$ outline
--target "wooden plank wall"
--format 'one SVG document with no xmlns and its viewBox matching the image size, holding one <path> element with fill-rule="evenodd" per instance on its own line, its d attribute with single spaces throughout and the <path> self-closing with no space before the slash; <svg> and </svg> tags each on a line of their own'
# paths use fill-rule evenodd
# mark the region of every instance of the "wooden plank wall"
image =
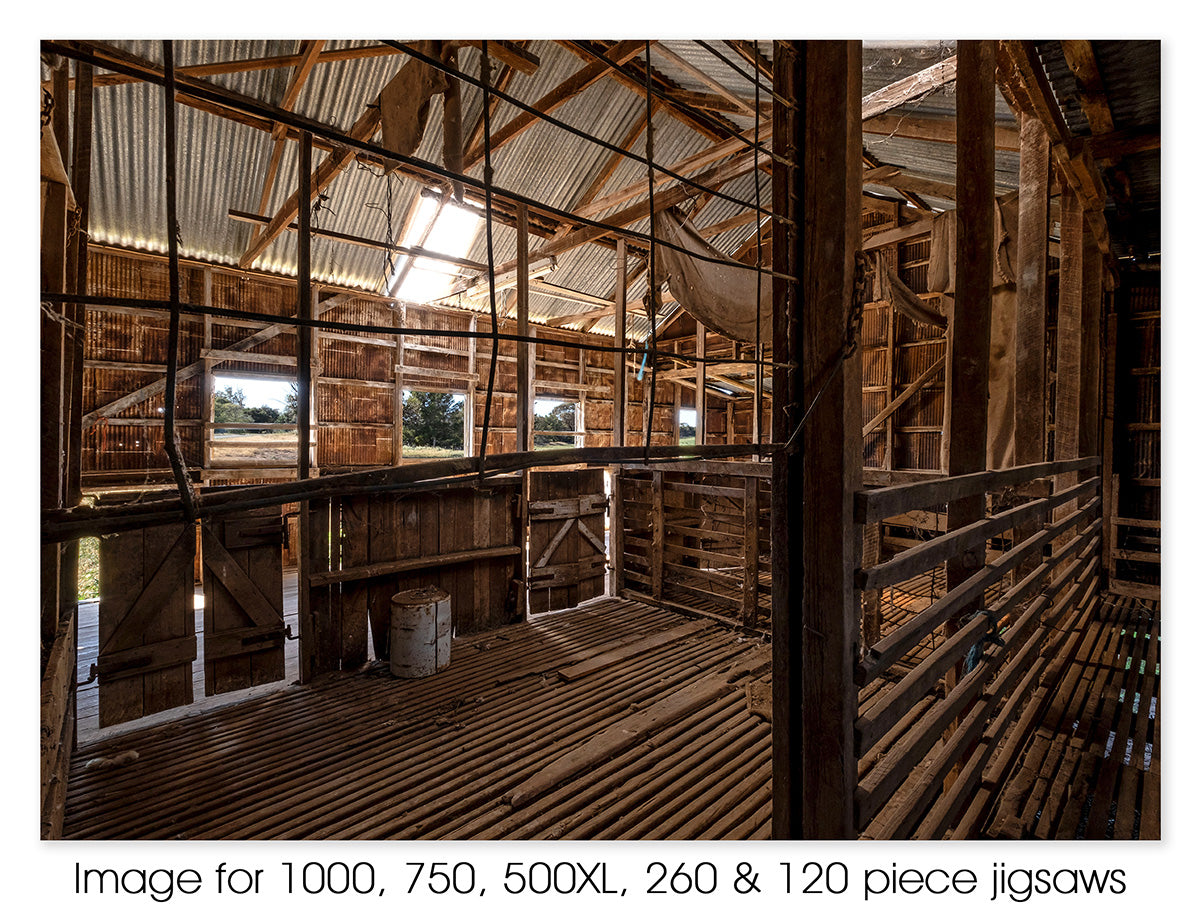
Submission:
<svg viewBox="0 0 1200 916">
<path fill-rule="evenodd" d="M 391 597 L 399 591 L 434 585 L 450 594 L 455 633 L 463 634 L 485 630 L 520 620 L 515 581 L 520 578 L 516 517 L 518 484 L 515 478 L 491 479 L 484 488 L 462 487 L 408 495 L 371 494 L 310 501 L 310 569 L 300 587 L 308 589 L 311 607 L 311 633 L 304 637 L 303 649 L 309 656 L 312 674 L 356 668 L 368 659 L 368 633 L 377 658 L 387 658 Z"/>
<path fill-rule="evenodd" d="M 1111 582 L 1125 593 L 1151 598 L 1160 581 L 1162 460 L 1161 455 L 1161 288 L 1156 278 L 1139 278 L 1122 286 L 1117 314 L 1115 340 L 1109 344 L 1116 348 L 1115 384 L 1113 394 L 1113 513 L 1108 562 Z"/>
<path fill-rule="evenodd" d="M 491 317 L 462 310 L 405 305 L 402 320 L 407 327 L 451 333 L 406 336 L 399 351 L 387 337 L 319 330 L 314 388 L 316 467 L 331 470 L 393 465 L 397 460 L 394 430 L 396 387 L 474 394 L 472 454 L 480 448 L 491 352 Z M 83 410 L 85 414 L 165 378 L 167 315 L 116 306 L 88 306 Z M 614 379 L 611 353 L 572 346 L 579 341 L 610 347 L 613 338 L 536 327 L 534 396 L 583 402 L 583 432 L 577 444 L 596 447 L 612 444 Z M 171 477 L 162 439 L 162 396 L 160 392 L 88 426 L 83 435 L 85 483 L 112 485 Z M 181 301 L 283 316 L 295 313 L 294 284 L 290 281 L 185 264 L 181 269 Z M 147 255 L 94 247 L 89 262 L 89 291 L 98 296 L 162 299 L 168 294 L 166 261 Z M 501 340 L 494 381 L 488 445 L 489 453 L 516 452 L 516 343 Z M 255 358 L 216 363 L 215 372 L 288 380 L 295 379 L 296 334 L 285 327 L 252 347 Z M 203 466 L 204 372 L 199 370 L 178 381 L 177 421 L 186 462 L 195 469 Z M 388 328 L 401 319 L 401 311 L 380 300 L 365 296 L 344 298 L 319 317 Z M 208 320 L 211 348 L 224 351 L 265 327 L 263 322 L 212 316 Z M 673 385 L 658 382 L 652 445 L 674 444 L 677 434 Z M 650 374 L 636 381 L 637 360 L 629 358 L 627 445 L 642 444 L 642 411 Z M 183 315 L 179 359 L 181 369 L 199 360 L 205 341 L 205 318 Z M 750 412 L 736 419 L 748 442 Z M 500 333 L 516 333 L 516 322 L 501 318 Z M 455 335 L 473 331 L 485 335 L 475 340 Z M 259 479 L 248 469 L 239 482 Z M 231 471 L 220 482 L 232 482 Z"/>
</svg>

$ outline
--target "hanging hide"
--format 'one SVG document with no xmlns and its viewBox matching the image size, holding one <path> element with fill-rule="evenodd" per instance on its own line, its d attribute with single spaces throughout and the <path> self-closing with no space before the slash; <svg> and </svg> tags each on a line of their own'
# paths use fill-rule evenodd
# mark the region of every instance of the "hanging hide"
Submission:
<svg viewBox="0 0 1200 916">
<path fill-rule="evenodd" d="M 988 432 L 987 456 L 988 468 L 995 469 L 1012 467 L 1015 459 L 1015 346 L 1016 300 L 1015 275 L 1017 233 L 1018 197 L 1013 193 L 995 200 L 994 246 L 989 371 Z M 948 210 L 934 219 L 931 231 L 931 245 L 928 278 L 928 291 L 940 293 L 952 304 L 955 288 L 956 214 Z M 888 269 L 893 306 L 918 322 L 924 320 L 913 313 L 914 303 L 925 304 Z M 946 327 L 944 317 L 940 323 L 929 319 L 923 322 Z"/>
<path fill-rule="evenodd" d="M 383 147 L 406 156 L 413 156 L 423 137 L 428 123 L 432 97 L 447 92 L 448 82 L 442 71 L 416 58 L 410 58 L 381 92 L 379 98 Z M 417 50 L 429 57 L 440 57 L 440 43 L 425 41 L 416 43 Z M 399 162 L 389 161 L 388 172 L 397 167 Z"/>
<path fill-rule="evenodd" d="M 733 260 L 712 246 L 701 236 L 680 210 L 673 207 L 654 214 L 654 227 L 657 237 L 675 248 L 660 245 L 656 250 L 656 279 L 659 284 L 666 282 L 672 294 L 681 307 L 706 327 L 732 339 L 752 344 L 758 342 L 770 346 L 772 330 L 772 282 L 769 276 L 760 277 L 755 268 Z"/>
<path fill-rule="evenodd" d="M 460 82 L 448 73 L 443 76 L 446 84 L 443 107 L 443 163 L 446 169 L 456 174 L 462 174 L 464 170 Z M 443 50 L 443 60 L 451 69 L 457 69 L 457 48 L 449 43 Z M 455 200 L 462 204 L 464 191 L 462 182 L 456 180 L 451 182 L 452 193 Z"/>
</svg>

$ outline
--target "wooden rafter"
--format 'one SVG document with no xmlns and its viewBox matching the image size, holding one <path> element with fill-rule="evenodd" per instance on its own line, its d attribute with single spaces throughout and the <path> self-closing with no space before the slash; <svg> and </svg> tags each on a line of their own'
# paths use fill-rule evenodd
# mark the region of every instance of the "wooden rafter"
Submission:
<svg viewBox="0 0 1200 916">
<path fill-rule="evenodd" d="M 655 54 L 665 58 L 673 64 L 699 81 L 727 102 L 733 105 L 735 110 L 752 117 L 757 114 L 752 103 L 740 98 L 717 80 L 675 53 L 660 42 L 654 42 Z"/>
<path fill-rule="evenodd" d="M 1080 84 L 1080 103 L 1093 135 L 1100 136 L 1113 132 L 1115 127 L 1104 84 L 1090 40 L 1062 40 L 1061 45 L 1065 60 Z"/>
<path fill-rule="evenodd" d="M 609 71 L 636 56 L 642 50 L 642 43 L 637 41 L 625 41 L 617 44 L 606 55 L 607 60 L 593 60 L 536 101 L 531 107 L 543 114 L 548 114 L 603 78 Z M 490 137 L 490 144 L 493 151 L 514 139 L 540 121 L 535 113 L 522 110 Z M 464 156 L 464 170 L 468 171 L 484 160 L 484 149 L 481 141 L 471 148 Z"/>
<path fill-rule="evenodd" d="M 1052 157 L 1063 179 L 1083 203 L 1086 220 L 1102 253 L 1111 261 L 1111 249 L 1104 211 L 1107 191 L 1090 150 L 1086 147 L 1073 142 L 1033 45 L 1029 41 L 1007 40 L 998 42 L 997 59 L 997 84 L 1012 109 L 1018 113 L 1036 118 L 1043 123 L 1050 139 Z"/>
<path fill-rule="evenodd" d="M 292 109 L 307 78 L 311 72 L 324 45 L 324 40 L 309 40 L 304 42 L 300 54 L 302 59 L 297 65 L 288 86 L 280 103 L 280 108 L 287 111 Z M 273 146 L 261 195 L 258 212 L 265 214 L 275 182 L 286 140 L 286 132 L 283 126 L 278 124 L 272 129 Z"/>
<path fill-rule="evenodd" d="M 939 88 L 955 81 L 957 73 L 957 56 L 951 56 L 917 73 L 894 82 L 864 97 L 862 104 L 862 118 L 866 120 L 885 113 L 899 106 L 916 100 Z"/>
</svg>

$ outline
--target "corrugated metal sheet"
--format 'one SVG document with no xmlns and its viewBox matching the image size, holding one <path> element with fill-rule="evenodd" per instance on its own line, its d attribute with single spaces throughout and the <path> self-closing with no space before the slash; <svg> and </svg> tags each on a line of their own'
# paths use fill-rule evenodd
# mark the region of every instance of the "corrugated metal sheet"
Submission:
<svg viewBox="0 0 1200 916">
<path fill-rule="evenodd" d="M 165 251 L 162 90 L 157 87 L 127 84 L 97 89 L 91 234 L 101 242 Z M 257 211 L 273 143 L 268 133 L 181 105 L 178 109 L 182 254 L 223 263 L 235 263 L 249 243 L 255 227 L 227 216 L 230 209 Z M 541 121 L 496 152 L 493 164 L 496 185 L 563 210 L 572 209 L 612 153 L 608 148 Z M 366 165 L 352 164 L 331 183 L 314 218 L 318 227 L 376 240 L 396 239 L 421 189 L 416 181 Z M 382 56 L 325 63 L 314 68 L 294 107 L 298 113 L 347 130 L 407 58 L 391 53 Z M 1119 127 L 1158 123 L 1157 42 L 1096 42 L 1097 57 L 1119 103 L 1113 108 Z M 619 144 L 644 112 L 643 95 L 606 78 L 553 111 L 554 118 L 612 144 Z M 375 249 L 317 237 L 313 245 L 313 271 L 317 280 L 383 292 L 398 259 Z M 864 45 L 863 94 L 867 94 L 954 54 L 954 42 L 872 41 Z M 954 145 L 867 134 L 866 147 L 882 161 L 926 178 L 953 182 Z M 534 75 L 515 74 L 507 91 L 531 104 L 590 63 L 555 41 L 538 40 L 528 48 L 542 62 Z M 562 254 L 551 282 L 595 296 L 610 297 L 613 285 L 613 251 L 589 245 Z M 722 42 L 710 42 L 727 60 L 718 59 L 697 41 L 671 39 L 659 44 L 743 97 L 753 97 L 750 67 Z M 298 53 L 302 42 L 186 40 L 175 43 L 177 66 Z M 712 142 L 660 110 L 654 121 L 654 160 L 669 165 L 705 148 Z M 212 76 L 214 84 L 277 105 L 292 77 L 290 67 Z M 296 186 L 297 148 L 287 143 L 266 212 L 273 215 Z M 286 275 L 296 271 L 295 237 L 286 232 L 267 248 L 257 266 Z M 954 89 L 946 86 L 896 112 L 925 117 L 953 117 Z M 415 155 L 436 164 L 442 161 L 441 101 L 434 99 L 428 129 Z M 711 92 L 703 81 L 651 49 L 654 69 L 685 90 Z M 583 312 L 581 304 L 536 294 L 530 300 L 535 322 Z M 618 166 L 600 195 L 645 179 L 645 164 L 629 158 Z M 1157 154 L 1134 164 L 1132 180 L 1138 192 L 1158 188 Z M 1018 154 L 998 150 L 996 181 L 1001 190 L 1016 187 Z M 482 90 L 462 84 L 463 123 L 467 132 L 482 110 Z M 497 265 L 515 256 L 515 232 L 497 224 L 492 235 Z M 697 224 L 708 225 L 739 212 L 736 203 L 716 197 L 706 207 Z M 1039 44 L 1057 89 L 1065 78 L 1056 41 Z M 162 60 L 159 42 L 126 40 L 117 46 L 155 62 Z M 747 205 L 754 204 L 754 180 L 748 175 L 721 188 Z M 754 230 L 747 224 L 713 239 L 718 248 L 731 251 Z M 519 112 L 515 106 L 501 101 L 491 121 L 494 133 Z M 481 53 L 464 47 L 458 61 L 466 73 L 479 73 Z M 466 257 L 486 261 L 486 240 L 480 232 Z M 997 120 L 1012 124 L 1014 117 L 997 94 Z M 638 338 L 647 332 L 644 320 L 633 315 L 630 330 Z M 371 41 L 329 41 L 327 48 L 349 48 Z M 633 143 L 632 152 L 645 155 L 645 132 Z M 630 290 L 631 299 L 639 299 L 646 287 L 641 279 Z M 635 198 L 612 207 L 602 218 L 637 202 Z M 611 319 L 601 319 L 595 330 L 611 333 Z M 769 181 L 761 175 L 764 202 L 769 201 Z M 628 227 L 644 233 L 648 220 Z M 951 203 L 926 197 L 937 208 Z M 469 173 L 482 177 L 482 162 Z"/>
</svg>

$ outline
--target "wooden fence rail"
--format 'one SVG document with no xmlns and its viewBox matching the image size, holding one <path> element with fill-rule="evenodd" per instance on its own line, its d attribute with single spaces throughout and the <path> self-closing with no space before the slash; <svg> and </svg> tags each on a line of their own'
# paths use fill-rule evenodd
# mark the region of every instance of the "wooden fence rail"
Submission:
<svg viewBox="0 0 1200 916">
<path fill-rule="evenodd" d="M 934 509 L 969 495 L 991 494 L 992 511 L 983 519 L 941 535 L 855 573 L 865 608 L 875 593 L 937 567 L 966 551 L 987 556 L 987 562 L 972 576 L 865 646 L 855 670 L 855 684 L 865 698 L 854 724 L 854 755 L 858 771 L 854 818 L 859 835 L 875 838 L 943 835 L 972 797 L 1003 736 L 1003 723 L 1019 715 L 1035 689 L 1045 661 L 1043 647 L 1074 627 L 1097 593 L 1101 529 L 1098 458 L 1089 457 L 883 488 L 856 494 L 856 519 L 864 527 L 916 509 Z M 925 643 L 944 624 L 956 622 L 930 650 Z"/>
<path fill-rule="evenodd" d="M 620 470 L 614 489 L 615 542 L 621 549 L 613 551 L 616 591 L 634 599 L 682 606 L 744 626 L 763 627 L 769 616 L 770 574 L 769 505 L 769 465 L 743 462 L 708 462 L 703 474 L 668 468 L 625 467 Z"/>
</svg>

